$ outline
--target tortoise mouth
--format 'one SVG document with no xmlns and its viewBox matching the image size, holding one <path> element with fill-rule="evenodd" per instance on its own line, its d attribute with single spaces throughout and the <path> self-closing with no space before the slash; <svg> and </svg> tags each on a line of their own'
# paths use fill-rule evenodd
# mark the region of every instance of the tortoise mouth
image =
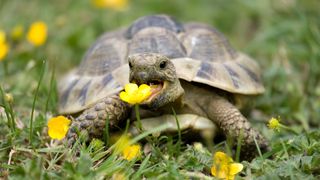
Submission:
<svg viewBox="0 0 320 180">
<path fill-rule="evenodd" d="M 146 85 L 150 86 L 151 90 L 151 95 L 145 100 L 140 104 L 148 104 L 157 97 L 162 94 L 163 91 L 167 88 L 168 82 L 166 81 L 152 80 L 144 82 L 135 82 L 134 80 L 131 82 L 136 83 L 139 87 L 142 84 L 148 84 Z"/>
<path fill-rule="evenodd" d="M 167 82 L 165 81 L 159 81 L 159 83 L 151 83 L 149 84 L 151 88 L 151 95 L 142 103 L 147 104 L 151 102 L 151 101 L 157 97 L 162 94 L 162 93 L 165 89 L 167 86 Z"/>
</svg>

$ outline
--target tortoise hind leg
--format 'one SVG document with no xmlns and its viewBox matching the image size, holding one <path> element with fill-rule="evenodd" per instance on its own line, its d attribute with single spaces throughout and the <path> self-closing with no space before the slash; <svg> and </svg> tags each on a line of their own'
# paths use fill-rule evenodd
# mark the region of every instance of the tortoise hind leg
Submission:
<svg viewBox="0 0 320 180">
<path fill-rule="evenodd" d="M 258 151 L 254 141 L 255 138 L 262 152 L 266 152 L 269 149 L 267 140 L 257 131 L 253 129 L 249 122 L 234 105 L 224 98 L 219 96 L 215 96 L 214 100 L 211 101 L 208 107 L 208 115 L 210 119 L 214 120 L 226 136 L 232 138 L 236 143 L 238 138 L 242 135 L 241 158 L 243 159 L 250 160 L 257 155 Z"/>
<path fill-rule="evenodd" d="M 89 136 L 87 140 L 94 138 L 100 138 L 103 136 L 105 127 L 106 127 L 106 122 L 108 118 L 109 122 L 109 128 L 113 128 L 117 126 L 121 121 L 127 118 L 131 110 L 130 106 L 126 103 L 120 100 L 119 96 L 115 95 L 113 96 L 107 97 L 103 99 L 91 107 L 85 110 L 76 118 L 72 122 L 72 124 L 67 135 L 68 143 L 70 145 L 74 144 L 78 136 L 78 132 L 85 133 Z"/>
</svg>

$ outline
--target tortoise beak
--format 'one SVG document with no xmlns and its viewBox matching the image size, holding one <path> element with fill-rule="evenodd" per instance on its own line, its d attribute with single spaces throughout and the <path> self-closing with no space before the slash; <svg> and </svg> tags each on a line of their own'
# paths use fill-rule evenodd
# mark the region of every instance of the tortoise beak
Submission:
<svg viewBox="0 0 320 180">
<path fill-rule="evenodd" d="M 147 99 L 141 104 L 148 104 L 154 99 L 158 96 L 161 95 L 162 92 L 166 89 L 168 82 L 166 81 L 162 82 L 164 83 L 156 84 L 150 84 L 151 90 L 151 94 L 148 99 Z"/>
</svg>

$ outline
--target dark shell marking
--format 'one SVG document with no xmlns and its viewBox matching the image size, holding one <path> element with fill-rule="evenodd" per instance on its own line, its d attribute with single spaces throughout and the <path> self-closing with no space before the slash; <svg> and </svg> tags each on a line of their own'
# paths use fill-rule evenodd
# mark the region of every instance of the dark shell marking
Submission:
<svg viewBox="0 0 320 180">
<path fill-rule="evenodd" d="M 206 62 L 202 62 L 201 65 L 201 66 L 198 72 L 197 71 L 197 76 L 210 80 L 210 79 L 214 77 L 212 77 L 214 72 L 213 73 L 214 69 L 211 65 L 212 64 L 210 64 Z"/>
<path fill-rule="evenodd" d="M 146 28 L 154 27 L 158 27 L 166 29 L 171 31 L 175 33 L 179 33 L 185 30 L 182 24 L 173 18 L 169 16 L 163 15 L 154 15 L 152 16 L 148 16 L 140 18 L 133 23 L 128 29 L 126 33 L 126 37 L 129 39 L 133 38 L 136 33 Z"/>
<path fill-rule="evenodd" d="M 219 61 L 221 62 L 232 59 L 235 59 L 238 55 L 234 48 L 230 45 L 229 41 L 225 38 L 221 32 L 214 28 L 205 24 L 197 23 L 186 23 L 185 26 L 186 31 L 185 35 L 181 38 L 182 41 L 189 51 L 188 53 L 190 58 L 198 59 L 204 61 Z"/>
<path fill-rule="evenodd" d="M 103 87 L 107 85 L 113 78 L 111 74 L 108 74 L 104 76 L 102 80 L 102 85 Z"/>
<path fill-rule="evenodd" d="M 224 65 L 224 66 L 228 73 L 229 73 L 232 80 L 233 84 L 235 88 L 239 88 L 239 76 L 232 68 L 225 64 Z"/>
<path fill-rule="evenodd" d="M 243 69 L 253 81 L 259 84 L 261 83 L 261 81 L 260 77 L 259 77 L 249 69 L 241 64 L 239 63 L 237 63 L 239 67 Z"/>
<path fill-rule="evenodd" d="M 85 105 L 85 103 L 87 96 L 89 86 L 91 82 L 90 80 L 89 82 L 88 82 L 84 85 L 82 90 L 80 92 L 79 97 L 79 101 L 81 105 Z"/>
<path fill-rule="evenodd" d="M 78 74 L 91 74 L 89 75 L 98 74 L 96 75 L 104 74 L 108 72 L 111 72 L 114 68 L 115 67 L 119 67 L 121 64 L 121 59 L 119 53 L 115 47 L 113 46 L 112 42 L 108 43 L 109 42 L 105 42 L 103 43 L 95 44 L 93 48 L 92 49 L 88 51 L 79 67 L 78 72 Z"/>
<path fill-rule="evenodd" d="M 69 85 L 65 91 L 61 91 L 64 93 L 60 96 L 59 100 L 60 98 L 59 104 L 60 102 L 60 106 L 65 106 L 68 99 L 71 91 L 75 85 L 76 85 L 79 80 L 80 79 L 76 79 L 72 81 Z"/>
<path fill-rule="evenodd" d="M 174 33 L 165 29 L 161 28 L 150 28 L 143 30 L 136 34 L 133 38 L 129 45 L 129 54 L 144 53 L 158 53 L 167 56 L 168 58 L 172 58 L 185 57 L 186 55 L 185 51 L 182 45 Z"/>
</svg>

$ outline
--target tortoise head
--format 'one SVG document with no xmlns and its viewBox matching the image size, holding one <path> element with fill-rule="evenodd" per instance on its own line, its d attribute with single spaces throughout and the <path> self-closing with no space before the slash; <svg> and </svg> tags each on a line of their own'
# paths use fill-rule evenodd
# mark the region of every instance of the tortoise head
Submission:
<svg viewBox="0 0 320 180">
<path fill-rule="evenodd" d="M 139 85 L 144 84 L 151 86 L 151 91 L 152 93 L 148 99 L 141 103 L 142 107 L 146 107 L 154 110 L 162 107 L 170 103 L 174 102 L 181 97 L 184 93 L 183 89 L 178 78 L 174 65 L 167 57 L 159 54 L 149 53 L 145 53 L 143 54 L 137 54 L 129 56 L 128 61 L 130 69 L 129 80 L 131 82 L 133 82 Z"/>
</svg>

